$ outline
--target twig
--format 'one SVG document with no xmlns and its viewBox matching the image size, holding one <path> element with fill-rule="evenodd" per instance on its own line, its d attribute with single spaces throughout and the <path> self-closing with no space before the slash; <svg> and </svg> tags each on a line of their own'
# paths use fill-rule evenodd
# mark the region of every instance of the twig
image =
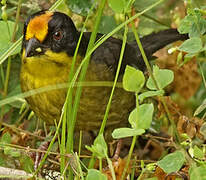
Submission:
<svg viewBox="0 0 206 180">
<path fill-rule="evenodd" d="M 9 168 L 1 167 L 0 165 L 0 178 L 6 178 L 19 179 L 21 178 L 22 180 L 22 178 L 26 180 L 27 179 L 32 177 L 32 174 L 26 172 L 22 170 L 13 169 Z"/>
</svg>

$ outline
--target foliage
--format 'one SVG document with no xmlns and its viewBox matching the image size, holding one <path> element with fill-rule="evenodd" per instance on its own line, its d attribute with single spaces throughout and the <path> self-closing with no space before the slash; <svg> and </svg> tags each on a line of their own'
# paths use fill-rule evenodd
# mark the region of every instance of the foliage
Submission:
<svg viewBox="0 0 206 180">
<path fill-rule="evenodd" d="M 193 180 L 201 180 L 206 178 L 206 172 L 205 174 L 206 170 L 205 172 L 206 169 L 204 165 L 202 165 L 198 167 L 191 167 L 190 170 L 190 179 Z"/>
<path fill-rule="evenodd" d="M 153 75 L 157 82 L 158 88 L 156 86 L 152 78 L 151 79 L 151 75 L 149 78 L 146 85 L 150 90 L 155 90 L 162 89 L 164 88 L 172 82 L 174 78 L 174 75 L 172 71 L 170 70 L 165 69 L 161 70 L 160 70 L 158 66 L 154 66 L 153 69 Z"/>
<path fill-rule="evenodd" d="M 200 1 L 194 2 L 188 0 L 186 16 L 183 12 L 184 6 L 180 1 L 167 2 L 154 0 L 150 1 L 140 0 L 108 0 L 99 25 L 98 32 L 107 34 L 114 31 L 130 17 L 159 2 L 161 3 L 134 20 L 138 33 L 143 35 L 173 26 L 178 27 L 178 31 L 183 34 L 188 33 L 189 39 L 181 43 L 168 46 L 173 52 L 171 56 L 167 54 L 163 65 L 154 65 L 148 76 L 141 71 L 131 66 L 126 67 L 123 77 L 122 85 L 124 90 L 134 94 L 136 101 L 136 105 L 128 116 L 128 126 L 117 128 L 109 135 L 115 139 L 130 138 L 129 150 L 127 149 L 127 158 L 111 161 L 110 156 L 114 146 L 108 146 L 109 142 L 105 140 L 105 132 L 98 134 L 92 145 L 85 147 L 94 154 L 89 159 L 91 165 L 94 158 L 98 159 L 95 167 L 89 168 L 88 159 L 84 158 L 84 146 L 79 145 L 80 152 L 77 156 L 65 154 L 67 152 L 66 145 L 66 125 L 62 130 L 63 139 L 59 140 L 61 154 L 49 149 L 46 155 L 61 157 L 61 164 L 56 163 L 62 174 L 67 175 L 66 166 L 71 165 L 75 178 L 96 179 L 123 179 L 127 174 L 134 179 L 158 179 L 170 177 L 170 174 L 183 174 L 192 179 L 205 179 L 205 153 L 206 125 L 204 121 L 206 113 L 206 93 L 205 89 L 206 85 L 205 76 L 206 69 L 205 62 L 205 52 L 206 48 L 205 39 L 206 30 L 205 9 L 204 2 Z M 43 8 L 51 6 L 54 1 L 46 0 L 42 3 L 38 1 L 24 1 L 2 0 L 0 14 L 0 102 L 10 97 L 10 103 L 4 104 L 0 109 L 1 130 L 0 143 L 0 166 L 22 169 L 33 174 L 33 160 L 27 154 L 33 152 L 36 144 L 40 144 L 48 133 L 38 129 L 44 129 L 44 123 L 37 124 L 37 118 L 25 103 L 24 99 L 18 98 L 21 94 L 19 78 L 20 68 L 20 51 L 23 23 L 28 15 Z M 94 25 L 99 14 L 98 9 L 100 2 L 92 0 L 80 1 L 72 0 L 60 1 L 56 1 L 58 9 L 68 14 L 72 17 L 79 28 L 84 27 L 83 31 L 94 31 Z M 175 90 L 174 85 L 183 72 L 197 81 L 193 73 L 186 70 L 194 68 L 194 63 L 197 67 L 196 73 L 200 72 L 202 77 L 202 83 L 198 91 L 196 91 L 187 99 L 182 98 Z M 130 23 L 125 29 L 124 33 L 130 41 L 135 41 L 135 36 Z M 113 36 L 124 39 L 122 29 Z M 57 130 L 54 137 L 58 137 L 60 125 L 52 128 Z M 179 82 L 192 88 L 194 84 L 181 81 Z M 20 10 L 20 17 L 16 19 L 15 11 Z M 165 54 L 163 53 L 158 56 L 159 59 L 164 58 Z M 46 161 L 46 167 L 50 167 L 51 162 Z M 152 163 L 143 160 L 148 158 Z M 136 152 L 141 152 L 138 158 Z M 176 62 L 172 64 L 171 58 Z"/>
<path fill-rule="evenodd" d="M 179 48 L 180 50 L 188 53 L 187 56 L 189 57 L 194 56 L 199 53 L 205 50 L 205 46 L 204 39 L 203 37 L 206 31 L 206 21 L 204 18 L 204 11 L 203 9 L 195 8 L 194 9 L 188 8 L 187 16 L 184 17 L 181 21 L 178 31 L 183 34 L 188 33 L 190 39 L 186 40 Z"/>
<path fill-rule="evenodd" d="M 88 172 L 88 176 L 87 174 L 86 180 L 90 180 L 97 179 L 107 180 L 107 177 L 99 171 L 95 169 L 89 169 Z"/>
<path fill-rule="evenodd" d="M 1 42 L 0 43 L 0 52 L 3 53 L 9 48 L 12 44 L 10 40 L 11 34 L 13 32 L 15 24 L 14 22 L 10 21 L 4 22 L 6 21 L 0 21 L 0 32 L 3 32 L 0 35 Z M 16 54 L 20 52 L 20 48 L 19 47 L 16 51 L 11 54 L 12 55 Z"/>
<path fill-rule="evenodd" d="M 163 169 L 166 173 L 170 173 L 175 172 L 180 170 L 180 169 L 183 165 L 185 161 L 185 158 L 183 153 L 179 151 L 175 151 L 177 152 L 171 153 L 166 156 L 161 160 L 157 162 L 157 165 Z"/>
</svg>

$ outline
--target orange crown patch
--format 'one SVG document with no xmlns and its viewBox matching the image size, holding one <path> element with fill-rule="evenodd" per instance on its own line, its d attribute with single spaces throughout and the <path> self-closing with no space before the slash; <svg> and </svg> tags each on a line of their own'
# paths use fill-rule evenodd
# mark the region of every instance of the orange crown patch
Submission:
<svg viewBox="0 0 206 180">
<path fill-rule="evenodd" d="M 51 16 L 54 14 L 51 12 L 46 12 L 46 13 L 39 16 L 37 16 L 30 20 L 30 21 L 27 27 L 26 34 L 26 40 L 30 40 L 29 39 L 34 37 L 40 41 L 40 42 L 44 42 L 43 41 L 47 35 L 48 31 L 48 23 L 51 18 Z"/>
</svg>

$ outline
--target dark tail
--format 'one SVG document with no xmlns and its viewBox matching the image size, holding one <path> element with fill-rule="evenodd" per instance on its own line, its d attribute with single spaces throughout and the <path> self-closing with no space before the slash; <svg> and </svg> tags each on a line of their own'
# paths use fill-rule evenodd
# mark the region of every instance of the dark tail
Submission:
<svg viewBox="0 0 206 180">
<path fill-rule="evenodd" d="M 189 38 L 187 34 L 179 34 L 179 32 L 175 29 L 166 29 L 168 30 L 164 30 L 157 33 L 153 33 L 149 35 L 145 36 L 142 39 L 141 37 L 141 42 L 145 51 L 146 54 L 149 60 L 151 58 L 153 53 L 154 53 L 158 50 L 173 42 L 180 40 L 185 40 Z M 137 44 L 135 43 L 137 42 L 131 42 L 132 46 L 139 49 Z"/>
</svg>

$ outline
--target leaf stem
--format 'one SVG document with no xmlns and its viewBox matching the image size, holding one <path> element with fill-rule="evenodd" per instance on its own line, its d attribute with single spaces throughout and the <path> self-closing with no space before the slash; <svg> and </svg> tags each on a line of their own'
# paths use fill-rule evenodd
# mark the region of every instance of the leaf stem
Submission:
<svg viewBox="0 0 206 180">
<path fill-rule="evenodd" d="M 120 56 L 117 69 L 115 77 L 113 86 L 111 92 L 110 96 L 106 109 L 102 124 L 101 123 L 101 127 L 99 133 L 99 134 L 103 133 L 106 125 L 106 120 L 107 122 L 109 112 L 111 105 L 112 99 L 114 92 L 117 82 L 119 75 L 122 62 L 125 49 L 127 40 L 128 27 L 125 24 L 125 29 L 123 39 L 122 47 L 121 49 Z"/>
<path fill-rule="evenodd" d="M 156 80 L 154 76 L 148 60 L 145 53 L 142 45 L 138 35 L 135 28 L 133 21 L 132 23 L 132 30 L 135 36 L 135 38 L 141 53 L 146 66 L 149 73 L 155 85 L 158 90 L 162 90 L 159 86 L 157 81 Z M 178 132 L 176 128 L 175 123 L 171 116 L 165 100 L 163 97 L 160 97 L 160 99 L 163 105 L 167 115 L 168 120 L 169 120 L 172 127 L 174 136 L 179 144 L 180 140 Z"/>
<path fill-rule="evenodd" d="M 12 35 L 11 42 L 14 42 L 15 40 L 16 33 L 17 29 L 17 27 L 19 20 L 20 12 L 21 8 L 21 4 L 22 0 L 19 0 L 18 3 L 18 5 L 17 10 L 15 23 L 14 28 Z"/>
<path fill-rule="evenodd" d="M 102 174 L 102 158 L 100 158 L 99 161 L 99 169 Z"/>
<path fill-rule="evenodd" d="M 73 151 L 73 138 L 74 128 L 75 126 L 77 113 L 79 105 L 81 95 L 82 91 L 82 87 L 77 87 L 76 91 L 75 96 L 73 107 L 72 115 L 68 122 L 70 126 L 69 127 L 69 144 L 68 151 L 71 152 Z M 101 18 L 104 8 L 105 4 L 106 4 L 106 0 L 101 0 L 101 1 L 98 8 L 97 12 L 96 23 L 95 23 L 93 31 L 91 35 L 89 43 L 87 49 L 86 56 L 88 53 L 93 47 L 96 40 L 96 36 L 97 32 L 100 22 Z M 87 70 L 89 63 L 91 54 L 85 58 L 85 61 L 83 66 L 82 67 L 81 72 L 79 76 L 79 80 L 80 82 L 84 81 Z M 73 179 L 71 177 L 71 172 L 70 170 L 70 175 L 69 179 Z"/>
<path fill-rule="evenodd" d="M 133 136 L 132 143 L 130 147 L 130 148 L 127 160 L 125 167 L 123 171 L 123 173 L 121 179 L 122 180 L 124 180 L 125 174 L 126 176 L 127 171 L 130 161 L 133 151 L 134 147 L 136 142 L 137 136 Z"/>
<path fill-rule="evenodd" d="M 10 74 L 11 66 L 11 57 L 9 57 L 8 60 L 6 74 L 6 76 L 4 84 L 4 94 L 3 92 L 5 98 L 7 96 L 8 88 Z"/>
<path fill-rule="evenodd" d="M 149 62 L 147 58 L 142 45 L 140 40 L 139 35 L 138 35 L 134 25 L 134 22 L 132 22 L 132 30 L 135 36 L 135 38 L 141 53 L 145 64 L 150 75 L 154 83 L 158 90 L 160 89 L 156 80 L 153 74 L 152 69 L 150 66 Z"/>
<path fill-rule="evenodd" d="M 112 162 L 108 156 L 109 155 L 105 154 L 109 168 L 112 176 L 112 180 L 116 180 L 116 178 L 114 168 L 112 164 Z"/>
<path fill-rule="evenodd" d="M 72 61 L 72 63 L 71 68 L 69 73 L 68 84 L 71 84 L 72 79 L 73 79 L 75 68 L 77 58 L 79 58 L 78 56 L 78 52 L 82 37 L 83 37 L 83 33 L 87 22 L 92 13 L 92 11 L 94 8 L 96 4 L 97 3 L 93 3 L 93 4 L 87 16 L 81 31 L 79 38 Z M 72 87 L 68 89 L 67 96 L 65 102 L 65 113 L 66 115 L 63 121 L 63 122 L 68 120 L 66 119 L 72 119 L 73 105 L 72 107 L 73 91 L 73 87 L 71 86 Z M 69 123 L 67 123 L 68 134 L 67 137 L 68 140 L 66 145 L 66 149 L 69 153 L 69 147 L 74 145 L 72 145 L 73 138 L 71 137 L 70 137 L 73 132 L 69 132 L 73 129 L 70 129 L 71 124 Z M 80 149 L 81 147 L 81 143 L 79 147 Z M 67 128 L 65 127 L 67 126 L 63 127 L 61 128 Z M 79 148 L 79 154 L 80 152 L 81 148 L 80 150 Z"/>
</svg>

